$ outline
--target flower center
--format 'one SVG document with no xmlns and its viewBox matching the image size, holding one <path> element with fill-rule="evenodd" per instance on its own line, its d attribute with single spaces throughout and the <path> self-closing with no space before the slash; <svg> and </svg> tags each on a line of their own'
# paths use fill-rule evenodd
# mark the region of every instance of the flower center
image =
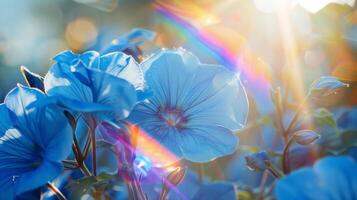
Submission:
<svg viewBox="0 0 357 200">
<path fill-rule="evenodd" d="M 159 114 L 160 118 L 162 118 L 166 123 L 169 126 L 177 128 L 181 128 L 185 125 L 186 121 L 186 119 L 183 115 L 183 113 L 181 110 L 174 108 L 166 108 L 162 110 L 161 110 Z"/>
</svg>

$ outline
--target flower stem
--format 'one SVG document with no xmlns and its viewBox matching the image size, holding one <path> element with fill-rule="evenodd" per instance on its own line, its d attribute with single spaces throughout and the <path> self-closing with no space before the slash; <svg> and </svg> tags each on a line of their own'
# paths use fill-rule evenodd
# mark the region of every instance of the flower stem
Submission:
<svg viewBox="0 0 357 200">
<path fill-rule="evenodd" d="M 146 200 L 147 199 L 145 194 L 142 189 L 138 180 L 135 178 L 134 183 L 134 187 L 136 192 L 139 193 L 140 197 L 142 200 Z"/>
<path fill-rule="evenodd" d="M 95 131 L 92 130 L 91 132 L 91 136 L 92 150 L 92 161 L 93 175 L 95 176 L 97 175 L 96 164 L 96 144 Z"/>
<path fill-rule="evenodd" d="M 87 158 L 89 150 L 90 150 L 91 144 L 91 136 L 89 135 L 88 134 L 87 138 L 84 148 L 82 155 L 83 155 L 83 160 L 85 160 Z"/>
<path fill-rule="evenodd" d="M 139 200 L 138 193 L 136 190 L 136 189 L 135 185 L 131 182 L 128 182 L 129 188 L 132 195 L 133 193 L 134 200 Z"/>
<path fill-rule="evenodd" d="M 86 166 L 84 162 L 84 159 L 79 145 L 76 139 L 75 132 L 74 135 L 74 140 L 72 145 L 72 149 L 74 153 L 76 161 L 77 161 L 77 167 L 76 167 L 72 169 L 77 169 L 79 168 L 85 176 L 91 176 L 91 174 Z"/>
<path fill-rule="evenodd" d="M 95 135 L 95 129 L 97 126 L 95 119 L 93 119 L 93 127 L 90 127 L 90 133 L 92 145 L 92 165 L 93 175 L 96 176 L 97 176 L 97 149 Z"/>
<path fill-rule="evenodd" d="M 309 95 L 307 95 L 301 103 L 298 108 L 298 109 L 289 125 L 285 132 L 285 135 L 287 135 L 287 137 L 295 126 L 301 114 L 305 107 L 305 103 L 306 104 L 309 97 Z"/>
<path fill-rule="evenodd" d="M 286 174 L 290 172 L 290 166 L 289 153 L 289 149 L 293 142 L 294 141 L 293 138 L 290 138 L 286 144 L 283 151 L 282 163 L 283 167 L 283 172 Z"/>
<path fill-rule="evenodd" d="M 49 182 L 46 183 L 48 184 L 46 184 L 49 189 L 56 195 L 59 200 L 67 200 L 66 198 L 56 186 Z"/>
<path fill-rule="evenodd" d="M 260 188 L 259 193 L 257 199 L 259 200 L 263 200 L 265 185 L 268 179 L 269 173 L 266 169 L 263 174 L 263 176 L 260 183 Z"/>
<path fill-rule="evenodd" d="M 205 176 L 204 165 L 201 163 L 199 163 L 198 166 L 199 183 L 202 184 L 203 182 L 204 174 Z"/>
<path fill-rule="evenodd" d="M 214 169 L 216 175 L 218 179 L 224 180 L 225 179 L 224 174 L 222 171 L 221 166 L 220 168 L 219 162 L 216 161 L 218 160 L 213 160 L 212 163 L 212 165 Z"/>
<path fill-rule="evenodd" d="M 267 169 L 275 178 L 278 178 L 282 177 L 282 174 L 276 169 L 272 167 L 271 167 Z"/>
<path fill-rule="evenodd" d="M 91 176 L 91 174 L 84 162 L 82 162 L 80 166 L 81 171 L 82 171 L 85 176 Z"/>
<path fill-rule="evenodd" d="M 284 132 L 284 135 L 283 133 L 286 142 L 283 152 L 282 164 L 283 166 L 283 172 L 286 174 L 290 172 L 289 150 L 290 147 L 293 142 L 292 138 L 288 139 L 287 139 L 294 127 L 295 129 L 296 123 L 297 123 L 300 116 L 303 111 L 310 96 L 310 92 L 309 95 L 308 93 L 300 104 L 295 114 L 288 127 Z"/>
<path fill-rule="evenodd" d="M 275 96 L 276 102 L 275 100 L 276 114 L 276 120 L 278 128 L 278 129 L 280 133 L 283 136 L 285 144 L 287 141 L 288 136 L 286 134 L 283 124 L 283 106 L 281 96 L 281 92 L 280 88 L 278 88 L 276 94 L 275 92 Z"/>
<path fill-rule="evenodd" d="M 134 199 L 132 186 L 131 185 L 131 184 L 127 182 L 125 183 L 127 188 L 128 194 L 128 199 L 131 200 L 137 200 L 135 199 Z"/>
</svg>

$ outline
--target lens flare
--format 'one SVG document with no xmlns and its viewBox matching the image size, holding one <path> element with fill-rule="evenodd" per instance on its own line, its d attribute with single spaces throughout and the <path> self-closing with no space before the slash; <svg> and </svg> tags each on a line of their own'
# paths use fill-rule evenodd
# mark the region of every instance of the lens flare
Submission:
<svg viewBox="0 0 357 200">
<path fill-rule="evenodd" d="M 136 154 L 141 156 L 147 160 L 151 162 L 152 167 L 160 167 L 164 168 L 168 171 L 172 169 L 173 165 L 177 163 L 179 160 L 176 156 L 145 132 L 145 131 L 134 125 L 130 125 L 130 129 L 132 137 L 132 143 L 133 145 L 136 149 Z"/>
<path fill-rule="evenodd" d="M 161 23 L 167 28 L 180 35 L 186 44 L 194 45 L 202 51 L 212 56 L 216 61 L 230 69 L 239 73 L 242 80 L 248 82 L 252 88 L 259 90 L 260 94 L 267 95 L 271 80 L 271 74 L 270 67 L 263 60 L 256 56 L 253 52 L 249 50 L 248 46 L 244 37 L 235 31 L 222 25 L 217 25 L 219 18 L 212 14 L 207 14 L 209 9 L 200 8 L 190 1 L 186 1 L 179 4 L 174 1 L 169 3 L 162 1 L 156 1 L 154 7 Z M 213 21 L 215 22 L 210 24 L 204 23 L 203 19 L 207 21 Z M 195 12 L 195 15 L 190 14 Z"/>
</svg>

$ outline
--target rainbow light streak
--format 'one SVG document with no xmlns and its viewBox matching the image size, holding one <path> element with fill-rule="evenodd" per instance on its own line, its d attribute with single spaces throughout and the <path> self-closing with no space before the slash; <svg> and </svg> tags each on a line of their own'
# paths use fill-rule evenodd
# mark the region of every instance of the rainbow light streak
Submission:
<svg viewBox="0 0 357 200">
<path fill-rule="evenodd" d="M 166 175 L 174 169 L 180 164 L 179 162 L 180 160 L 172 153 L 145 132 L 145 131 L 134 125 L 130 126 L 131 135 L 133 136 L 132 141 L 135 146 L 135 150 L 137 155 L 143 156 L 147 158 L 152 162 L 153 166 L 150 173 L 154 175 L 156 180 L 162 180 L 167 182 Z M 178 190 L 174 185 L 170 189 L 178 195 L 184 200 L 189 199 L 185 195 Z M 149 182 L 150 184 L 150 179 Z"/>
<path fill-rule="evenodd" d="M 169 171 L 172 170 L 171 164 L 172 165 L 178 162 L 179 160 L 176 156 L 163 146 L 144 131 L 136 126 L 132 125 L 130 129 L 132 134 L 135 138 L 133 139 L 136 140 L 134 143 L 136 150 L 137 154 L 140 154 L 148 158 L 152 162 L 154 167 L 162 167 Z"/>
<path fill-rule="evenodd" d="M 193 25 L 185 16 L 181 16 L 182 12 L 176 11 L 179 9 L 172 9 L 171 6 L 158 0 L 154 5 L 154 7 L 157 13 L 161 18 L 165 25 L 173 29 L 178 33 L 179 33 L 192 43 L 197 44 L 200 49 L 207 51 L 220 63 L 234 71 L 238 71 L 242 79 L 251 83 L 249 86 L 255 89 L 259 89 L 259 93 L 268 94 L 270 83 L 270 74 L 265 70 L 256 66 L 257 65 L 262 65 L 262 61 L 254 56 L 237 52 L 237 47 L 232 46 L 229 42 L 223 42 L 222 39 L 215 36 L 207 31 L 200 30 Z M 190 4 L 190 2 L 186 2 L 184 3 Z M 187 9 L 188 5 L 184 7 Z"/>
<path fill-rule="evenodd" d="M 141 174 L 141 175 L 145 176 L 149 173 L 155 176 L 154 180 L 146 180 L 150 184 L 157 183 L 157 180 L 168 182 L 166 175 L 174 169 L 180 164 L 180 160 L 177 157 L 151 137 L 144 131 L 137 126 L 133 125 L 129 125 L 129 129 L 131 138 L 129 142 L 114 132 L 109 131 L 108 133 L 118 142 L 115 146 L 116 152 L 118 159 L 119 164 L 125 161 L 122 159 L 130 159 L 131 155 L 131 152 L 135 152 L 136 156 L 137 156 L 134 161 L 134 167 L 136 167 L 135 171 L 138 170 Z M 170 189 L 178 195 L 183 199 L 188 199 L 185 195 L 178 190 L 174 185 Z M 125 181 L 133 181 L 128 179 Z M 153 183 L 149 181 L 154 181 Z"/>
</svg>

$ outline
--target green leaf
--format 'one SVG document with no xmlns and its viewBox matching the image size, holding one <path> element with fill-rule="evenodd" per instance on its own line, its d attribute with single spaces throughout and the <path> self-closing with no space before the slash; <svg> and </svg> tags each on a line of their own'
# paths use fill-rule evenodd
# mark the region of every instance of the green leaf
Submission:
<svg viewBox="0 0 357 200">
<path fill-rule="evenodd" d="M 252 153 L 256 153 L 260 151 L 260 147 L 256 146 L 244 145 L 240 145 L 238 148 L 240 151 Z"/>
<path fill-rule="evenodd" d="M 97 181 L 100 182 L 107 181 L 113 178 L 114 177 L 116 176 L 108 173 L 103 172 L 98 175 L 97 176 Z"/>
<path fill-rule="evenodd" d="M 243 190 L 237 192 L 237 196 L 238 198 L 236 199 L 243 200 L 252 200 L 254 199 L 252 194 L 251 193 L 247 191 L 241 191 Z"/>
<path fill-rule="evenodd" d="M 94 176 L 87 176 L 89 177 L 84 177 L 77 180 L 76 180 L 68 185 L 69 190 L 72 191 L 74 197 L 78 196 L 79 197 L 88 192 L 89 192 L 93 184 L 94 184 L 98 181 L 97 180 Z"/>
<path fill-rule="evenodd" d="M 110 150 L 115 153 L 116 153 L 115 149 L 114 144 L 112 144 L 104 140 L 97 140 L 96 143 L 97 148 L 106 148 Z"/>
<path fill-rule="evenodd" d="M 94 186 L 96 188 L 100 188 L 104 189 L 113 185 L 111 181 L 116 179 L 117 177 L 115 174 L 113 175 L 106 173 L 103 172 L 96 176 L 97 177 L 93 176 L 83 177 L 79 179 L 74 181 L 67 186 L 72 193 L 72 197 L 75 199 L 79 198 L 83 195 L 87 193 L 90 193 Z"/>
<path fill-rule="evenodd" d="M 331 127 L 336 128 L 337 126 L 336 120 L 334 118 L 333 114 L 331 112 L 324 108 L 320 108 L 315 110 L 312 112 L 312 115 L 315 121 L 316 125 L 320 126 L 327 125 Z"/>
</svg>

